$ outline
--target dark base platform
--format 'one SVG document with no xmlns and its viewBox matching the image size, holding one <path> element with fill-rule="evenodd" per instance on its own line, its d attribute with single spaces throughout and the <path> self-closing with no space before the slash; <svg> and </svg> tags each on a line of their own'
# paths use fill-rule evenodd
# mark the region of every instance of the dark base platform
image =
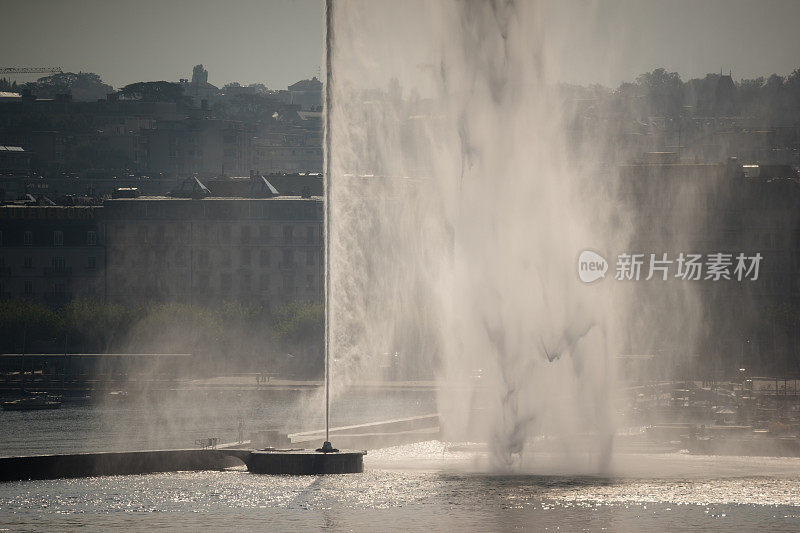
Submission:
<svg viewBox="0 0 800 533">
<path fill-rule="evenodd" d="M 290 450 L 271 449 L 258 451 L 226 450 L 226 454 L 234 455 L 244 461 L 250 473 L 265 474 L 307 475 L 358 473 L 363 472 L 363 457 L 367 451 L 344 450 L 326 453 L 313 450 Z"/>
<path fill-rule="evenodd" d="M 341 451 L 325 453 L 311 450 L 272 450 L 254 451 L 242 449 L 191 449 L 187 450 L 160 450 L 125 452 L 110 452 L 10 457 L 0 457 L 0 481 L 11 481 L 90 477 L 96 476 L 142 474 L 163 472 L 214 470 L 222 470 L 238 463 L 237 459 L 245 463 L 250 472 L 262 474 L 283 474 L 304 475 L 358 473 L 363 472 L 363 457 L 367 451 Z"/>
<path fill-rule="evenodd" d="M 142 474 L 161 472 L 210 470 L 220 470 L 231 464 L 229 458 L 220 450 L 207 450 L 192 449 L 188 450 L 167 450 L 68 454 L 8 457 L 0 457 L 0 481 L 91 477 L 96 476 Z"/>
</svg>

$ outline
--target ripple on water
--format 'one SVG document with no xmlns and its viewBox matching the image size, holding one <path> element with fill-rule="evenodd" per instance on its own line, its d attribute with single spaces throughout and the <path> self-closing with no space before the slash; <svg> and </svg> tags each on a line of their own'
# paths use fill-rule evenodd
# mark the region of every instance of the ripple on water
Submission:
<svg viewBox="0 0 800 533">
<path fill-rule="evenodd" d="M 217 472 L 191 472 L 0 484 L 0 527 L 13 529 L 86 526 L 99 528 L 135 526 L 153 528 L 189 525 L 216 527 L 258 527 L 268 522 L 279 529 L 329 527 L 372 529 L 379 523 L 386 529 L 429 529 L 457 525 L 463 529 L 510 529 L 535 523 L 543 528 L 571 523 L 577 527 L 621 529 L 630 524 L 649 524 L 656 529 L 669 525 L 767 527 L 775 529 L 800 527 L 800 478 L 797 461 L 730 458 L 697 458 L 676 455 L 639 457 L 637 461 L 655 463 L 658 468 L 677 464 L 679 472 L 693 471 L 695 475 L 662 477 L 530 474 L 489 474 L 480 470 L 482 451 L 470 446 L 451 447 L 436 441 L 370 452 L 364 474 L 325 476 L 257 476 L 240 469 Z M 782 476 L 771 472 L 783 468 Z M 412 468 L 418 458 L 420 468 Z M 738 469 L 740 476 L 729 475 Z"/>
</svg>

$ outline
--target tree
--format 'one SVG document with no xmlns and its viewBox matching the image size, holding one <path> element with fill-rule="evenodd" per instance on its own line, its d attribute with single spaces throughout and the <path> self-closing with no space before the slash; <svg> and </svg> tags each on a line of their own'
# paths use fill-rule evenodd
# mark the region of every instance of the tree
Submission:
<svg viewBox="0 0 800 533">
<path fill-rule="evenodd" d="M 104 83 L 98 74 L 81 72 L 77 73 L 68 72 L 60 73 L 40 78 L 35 82 L 28 83 L 23 86 L 39 98 L 52 98 L 59 94 L 71 94 L 73 99 L 77 101 L 93 101 L 106 98 L 107 94 L 114 92 L 113 86 Z"/>
<path fill-rule="evenodd" d="M 6 352 L 36 351 L 42 342 L 52 342 L 54 338 L 62 335 L 62 322 L 59 316 L 49 308 L 24 300 L 5 300 L 0 303 L 0 347 Z"/>
<path fill-rule="evenodd" d="M 653 114 L 671 117 L 679 117 L 683 99 L 683 84 L 678 73 L 674 72 L 668 72 L 662 67 L 638 76 L 636 82 L 643 95 L 647 97 Z"/>
<path fill-rule="evenodd" d="M 800 121 L 800 68 L 795 70 L 787 77 L 785 86 L 787 95 L 787 102 L 790 107 L 791 117 L 794 121 Z"/>
<path fill-rule="evenodd" d="M 67 339 L 70 347 L 88 352 L 103 353 L 113 349 L 114 343 L 124 337 L 134 321 L 136 314 L 134 310 L 117 304 L 99 302 L 92 300 L 77 300 L 69 303 L 59 311 L 68 334 Z"/>
<path fill-rule="evenodd" d="M 279 360 L 282 364 L 278 363 L 278 368 L 288 369 L 306 376 L 318 376 L 323 372 L 322 358 L 324 339 L 324 306 L 320 303 L 302 303 L 294 302 L 279 307 L 274 313 L 274 326 L 275 336 L 285 357 Z"/>
<path fill-rule="evenodd" d="M 739 82 L 738 89 L 738 105 L 740 113 L 749 116 L 755 115 L 758 116 L 763 115 L 766 108 L 765 103 L 761 97 L 765 80 L 764 76 L 752 79 L 744 79 Z"/>
<path fill-rule="evenodd" d="M 7 92 L 19 92 L 20 89 L 17 84 L 16 81 L 12 81 L 6 78 L 0 78 L 0 91 Z"/>
<path fill-rule="evenodd" d="M 278 340 L 292 342 L 321 341 L 324 330 L 324 309 L 321 303 L 289 303 L 278 308 L 275 313 L 275 332 Z"/>
<path fill-rule="evenodd" d="M 154 81 L 150 82 L 139 82 L 127 85 L 121 89 L 118 93 L 121 98 L 145 101 L 150 102 L 173 102 L 180 105 L 190 105 L 191 99 L 184 94 L 184 90 L 179 84 L 165 81 Z"/>
<path fill-rule="evenodd" d="M 242 92 L 237 93 L 235 92 L 231 95 L 227 95 L 214 104 L 214 112 L 220 118 L 252 123 L 269 121 L 278 108 L 277 103 L 271 98 L 263 94 Z"/>
</svg>

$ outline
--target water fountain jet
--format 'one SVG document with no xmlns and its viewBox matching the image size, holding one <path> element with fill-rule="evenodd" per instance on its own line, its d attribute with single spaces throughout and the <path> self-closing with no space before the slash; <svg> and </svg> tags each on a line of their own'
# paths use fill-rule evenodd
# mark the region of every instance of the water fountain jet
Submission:
<svg viewBox="0 0 800 533">
<path fill-rule="evenodd" d="M 325 171 L 324 175 L 325 201 L 325 337 L 324 345 L 325 377 L 324 385 L 325 393 L 325 440 L 320 448 L 313 450 L 269 450 L 253 451 L 241 457 L 250 472 L 265 474 L 334 474 L 363 472 L 363 457 L 367 451 L 341 450 L 334 448 L 330 441 L 331 330 L 331 255 L 330 242 L 333 207 L 331 181 L 331 109 L 333 90 L 333 43 L 334 35 L 333 30 L 334 4 L 333 0 L 325 0 L 325 59 L 326 69 L 325 92 Z"/>
<path fill-rule="evenodd" d="M 407 360 L 407 373 L 424 371 L 439 383 L 437 404 L 443 425 L 458 438 L 486 444 L 499 465 L 531 448 L 541 434 L 602 436 L 601 443 L 613 432 L 610 398 L 619 317 L 625 308 L 611 290 L 609 281 L 586 285 L 576 275 L 575 264 L 582 249 L 614 250 L 626 236 L 612 230 L 608 221 L 614 205 L 596 179 L 598 161 L 571 153 L 568 128 L 556 86 L 548 76 L 545 2 L 391 2 L 337 1 L 335 60 L 336 85 L 332 85 L 329 174 L 335 178 L 331 194 L 337 215 L 330 226 L 331 342 L 335 393 L 361 381 L 386 379 L 381 354 L 401 353 Z M 607 463 L 607 444 L 594 447 L 596 469 Z"/>
</svg>

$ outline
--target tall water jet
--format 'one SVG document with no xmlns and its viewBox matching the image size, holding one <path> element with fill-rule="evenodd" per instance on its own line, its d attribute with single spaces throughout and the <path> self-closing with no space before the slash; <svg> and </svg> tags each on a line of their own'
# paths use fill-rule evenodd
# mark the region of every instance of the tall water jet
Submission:
<svg viewBox="0 0 800 533">
<path fill-rule="evenodd" d="M 571 149 L 564 107 L 546 70 L 545 7 L 535 2 L 415 2 L 337 1 L 334 48 L 335 78 L 329 128 L 329 200 L 337 211 L 329 228 L 330 346 L 334 394 L 354 381 L 381 377 L 389 357 L 399 361 L 399 373 L 409 379 L 435 375 L 439 385 L 438 403 L 443 427 L 456 439 L 489 442 L 493 462 L 498 469 L 515 466 L 539 436 L 560 436 L 567 451 L 577 434 L 592 439 L 592 469 L 602 468 L 608 460 L 613 429 L 609 395 L 613 379 L 613 359 L 619 340 L 620 305 L 606 283 L 584 284 L 577 278 L 577 257 L 583 249 L 618 250 L 625 241 L 625 226 L 613 222 L 612 184 L 596 179 L 600 169 L 592 142 Z"/>
<path fill-rule="evenodd" d="M 325 67 L 326 71 L 324 108 L 325 112 L 324 124 L 325 128 L 324 135 L 325 148 L 324 153 L 324 191 L 325 195 L 324 206 L 325 277 L 324 282 L 324 351 L 325 425 L 325 440 L 322 447 L 326 450 L 332 448 L 330 441 L 330 399 L 331 321 L 331 314 L 332 289 L 330 280 L 331 270 L 331 230 L 332 218 L 331 157 L 331 116 L 333 89 L 333 20 L 333 0 L 326 0 L 325 9 Z"/>
</svg>

